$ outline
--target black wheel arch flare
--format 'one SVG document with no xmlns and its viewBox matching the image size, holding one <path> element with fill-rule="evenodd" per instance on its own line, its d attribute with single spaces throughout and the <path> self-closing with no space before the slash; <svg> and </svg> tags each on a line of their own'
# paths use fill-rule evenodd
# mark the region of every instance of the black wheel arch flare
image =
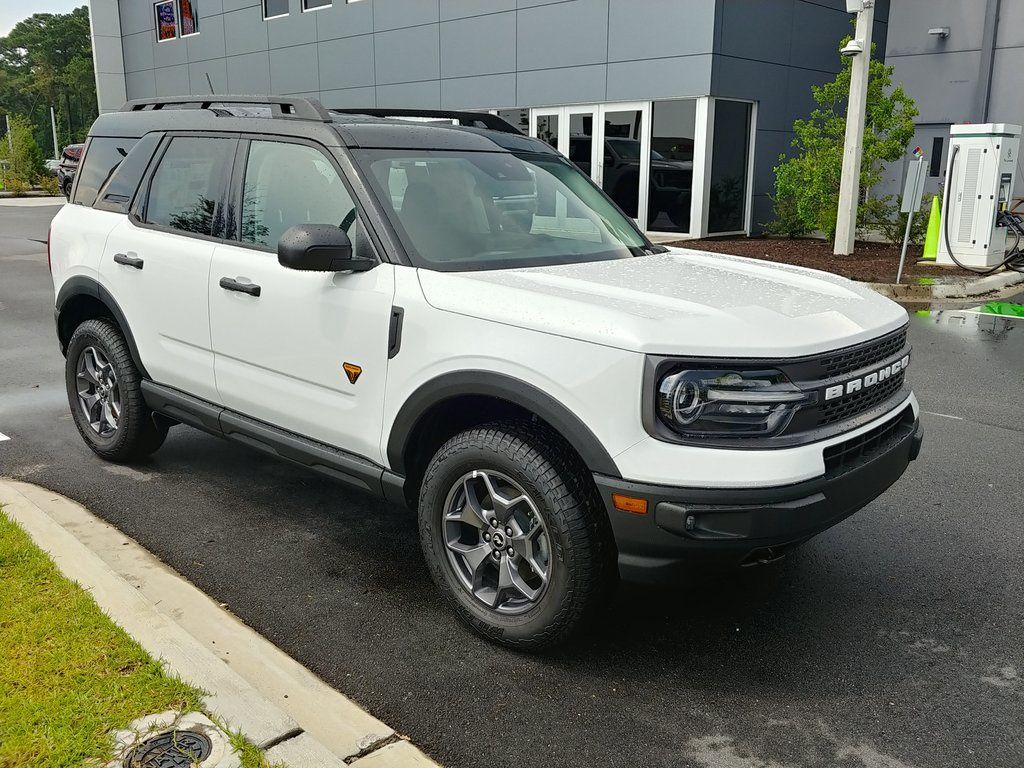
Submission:
<svg viewBox="0 0 1024 768">
<path fill-rule="evenodd" d="M 387 445 L 387 458 L 392 471 L 406 476 L 405 450 L 418 424 L 434 407 L 454 398 L 465 396 L 479 396 L 500 399 L 530 411 L 559 433 L 565 440 L 575 448 L 590 471 L 617 478 L 622 477 L 612 458 L 603 445 L 583 421 L 553 396 L 529 383 L 508 375 L 486 370 L 465 370 L 443 374 L 420 385 L 404 403 L 392 424 Z"/>
</svg>

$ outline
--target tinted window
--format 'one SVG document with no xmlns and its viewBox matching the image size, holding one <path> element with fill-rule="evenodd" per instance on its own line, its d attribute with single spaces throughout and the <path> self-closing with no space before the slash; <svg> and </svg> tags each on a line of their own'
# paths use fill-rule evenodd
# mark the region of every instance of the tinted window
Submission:
<svg viewBox="0 0 1024 768">
<path fill-rule="evenodd" d="M 121 163 L 115 169 L 106 185 L 101 188 L 100 195 L 94 206 L 99 209 L 121 212 L 126 212 L 150 161 L 162 137 L 159 133 L 148 134 L 138 141 Z"/>
<path fill-rule="evenodd" d="M 177 137 L 172 140 L 152 178 L 146 209 L 145 219 L 150 223 L 165 226 L 185 232 L 218 236 L 223 230 L 218 210 L 235 145 L 234 139 L 209 137 Z"/>
<path fill-rule="evenodd" d="M 99 189 L 110 177 L 138 140 L 131 138 L 109 138 L 102 137 L 90 139 L 84 160 L 78 172 L 78 178 L 73 203 L 90 206 L 94 203 Z"/>
<path fill-rule="evenodd" d="M 264 0 L 264 17 L 267 18 L 289 14 L 289 0 Z"/>
<path fill-rule="evenodd" d="M 929 171 L 929 176 L 935 178 L 940 176 L 941 172 L 941 167 L 943 156 L 944 137 L 940 136 L 935 136 L 933 140 Z"/>
<path fill-rule="evenodd" d="M 275 250 L 282 234 L 290 227 L 301 224 L 329 224 L 341 226 L 349 233 L 358 256 L 360 250 L 367 247 L 354 202 L 334 167 L 320 151 L 305 145 L 278 142 L 252 141 L 247 159 L 242 204 L 241 241 Z"/>
</svg>

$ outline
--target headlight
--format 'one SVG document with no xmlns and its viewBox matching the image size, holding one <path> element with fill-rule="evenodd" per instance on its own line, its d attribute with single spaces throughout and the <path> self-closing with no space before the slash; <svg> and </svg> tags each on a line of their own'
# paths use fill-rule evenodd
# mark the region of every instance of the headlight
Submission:
<svg viewBox="0 0 1024 768">
<path fill-rule="evenodd" d="M 811 401 L 812 395 L 799 390 L 782 372 L 775 370 L 739 371 L 734 370 L 703 369 L 676 371 L 665 376 L 659 381 L 656 397 L 657 417 L 675 433 L 685 437 L 771 437 L 784 430 L 799 407 Z"/>
</svg>

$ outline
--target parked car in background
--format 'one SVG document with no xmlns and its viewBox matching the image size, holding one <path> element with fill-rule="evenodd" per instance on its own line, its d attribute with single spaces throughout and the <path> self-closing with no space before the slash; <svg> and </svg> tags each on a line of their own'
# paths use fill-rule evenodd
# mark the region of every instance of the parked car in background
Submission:
<svg viewBox="0 0 1024 768">
<path fill-rule="evenodd" d="M 81 157 L 84 144 L 72 144 L 64 148 L 59 159 L 56 171 L 59 187 L 64 196 L 69 199 L 73 183 Z"/>
<path fill-rule="evenodd" d="M 46 159 L 44 162 L 44 166 L 49 174 L 56 175 L 60 163 L 60 159 Z"/>
</svg>

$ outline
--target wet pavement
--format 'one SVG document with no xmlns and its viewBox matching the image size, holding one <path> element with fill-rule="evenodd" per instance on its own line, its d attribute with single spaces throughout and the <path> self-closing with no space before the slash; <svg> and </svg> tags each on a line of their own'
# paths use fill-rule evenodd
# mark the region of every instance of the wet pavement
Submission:
<svg viewBox="0 0 1024 768">
<path fill-rule="evenodd" d="M 1024 321 L 950 309 L 911 317 L 914 361 L 908 374 L 922 404 L 926 438 L 923 456 L 885 496 L 772 567 L 745 570 L 726 578 L 698 578 L 666 591 L 623 588 L 600 623 L 580 641 L 549 656 L 529 657 L 496 649 L 463 629 L 436 595 L 421 559 L 412 515 L 244 448 L 183 427 L 173 430 L 164 448 L 144 465 L 125 467 L 102 463 L 85 448 L 69 418 L 52 318 L 52 294 L 42 246 L 20 238 L 44 238 L 48 209 L 15 212 L 0 205 L 0 434 L 0 474 L 24 478 L 75 498 L 131 535 L 282 648 L 450 766 L 692 766 L 696 768 L 1021 768 L 1024 757 Z"/>
</svg>

